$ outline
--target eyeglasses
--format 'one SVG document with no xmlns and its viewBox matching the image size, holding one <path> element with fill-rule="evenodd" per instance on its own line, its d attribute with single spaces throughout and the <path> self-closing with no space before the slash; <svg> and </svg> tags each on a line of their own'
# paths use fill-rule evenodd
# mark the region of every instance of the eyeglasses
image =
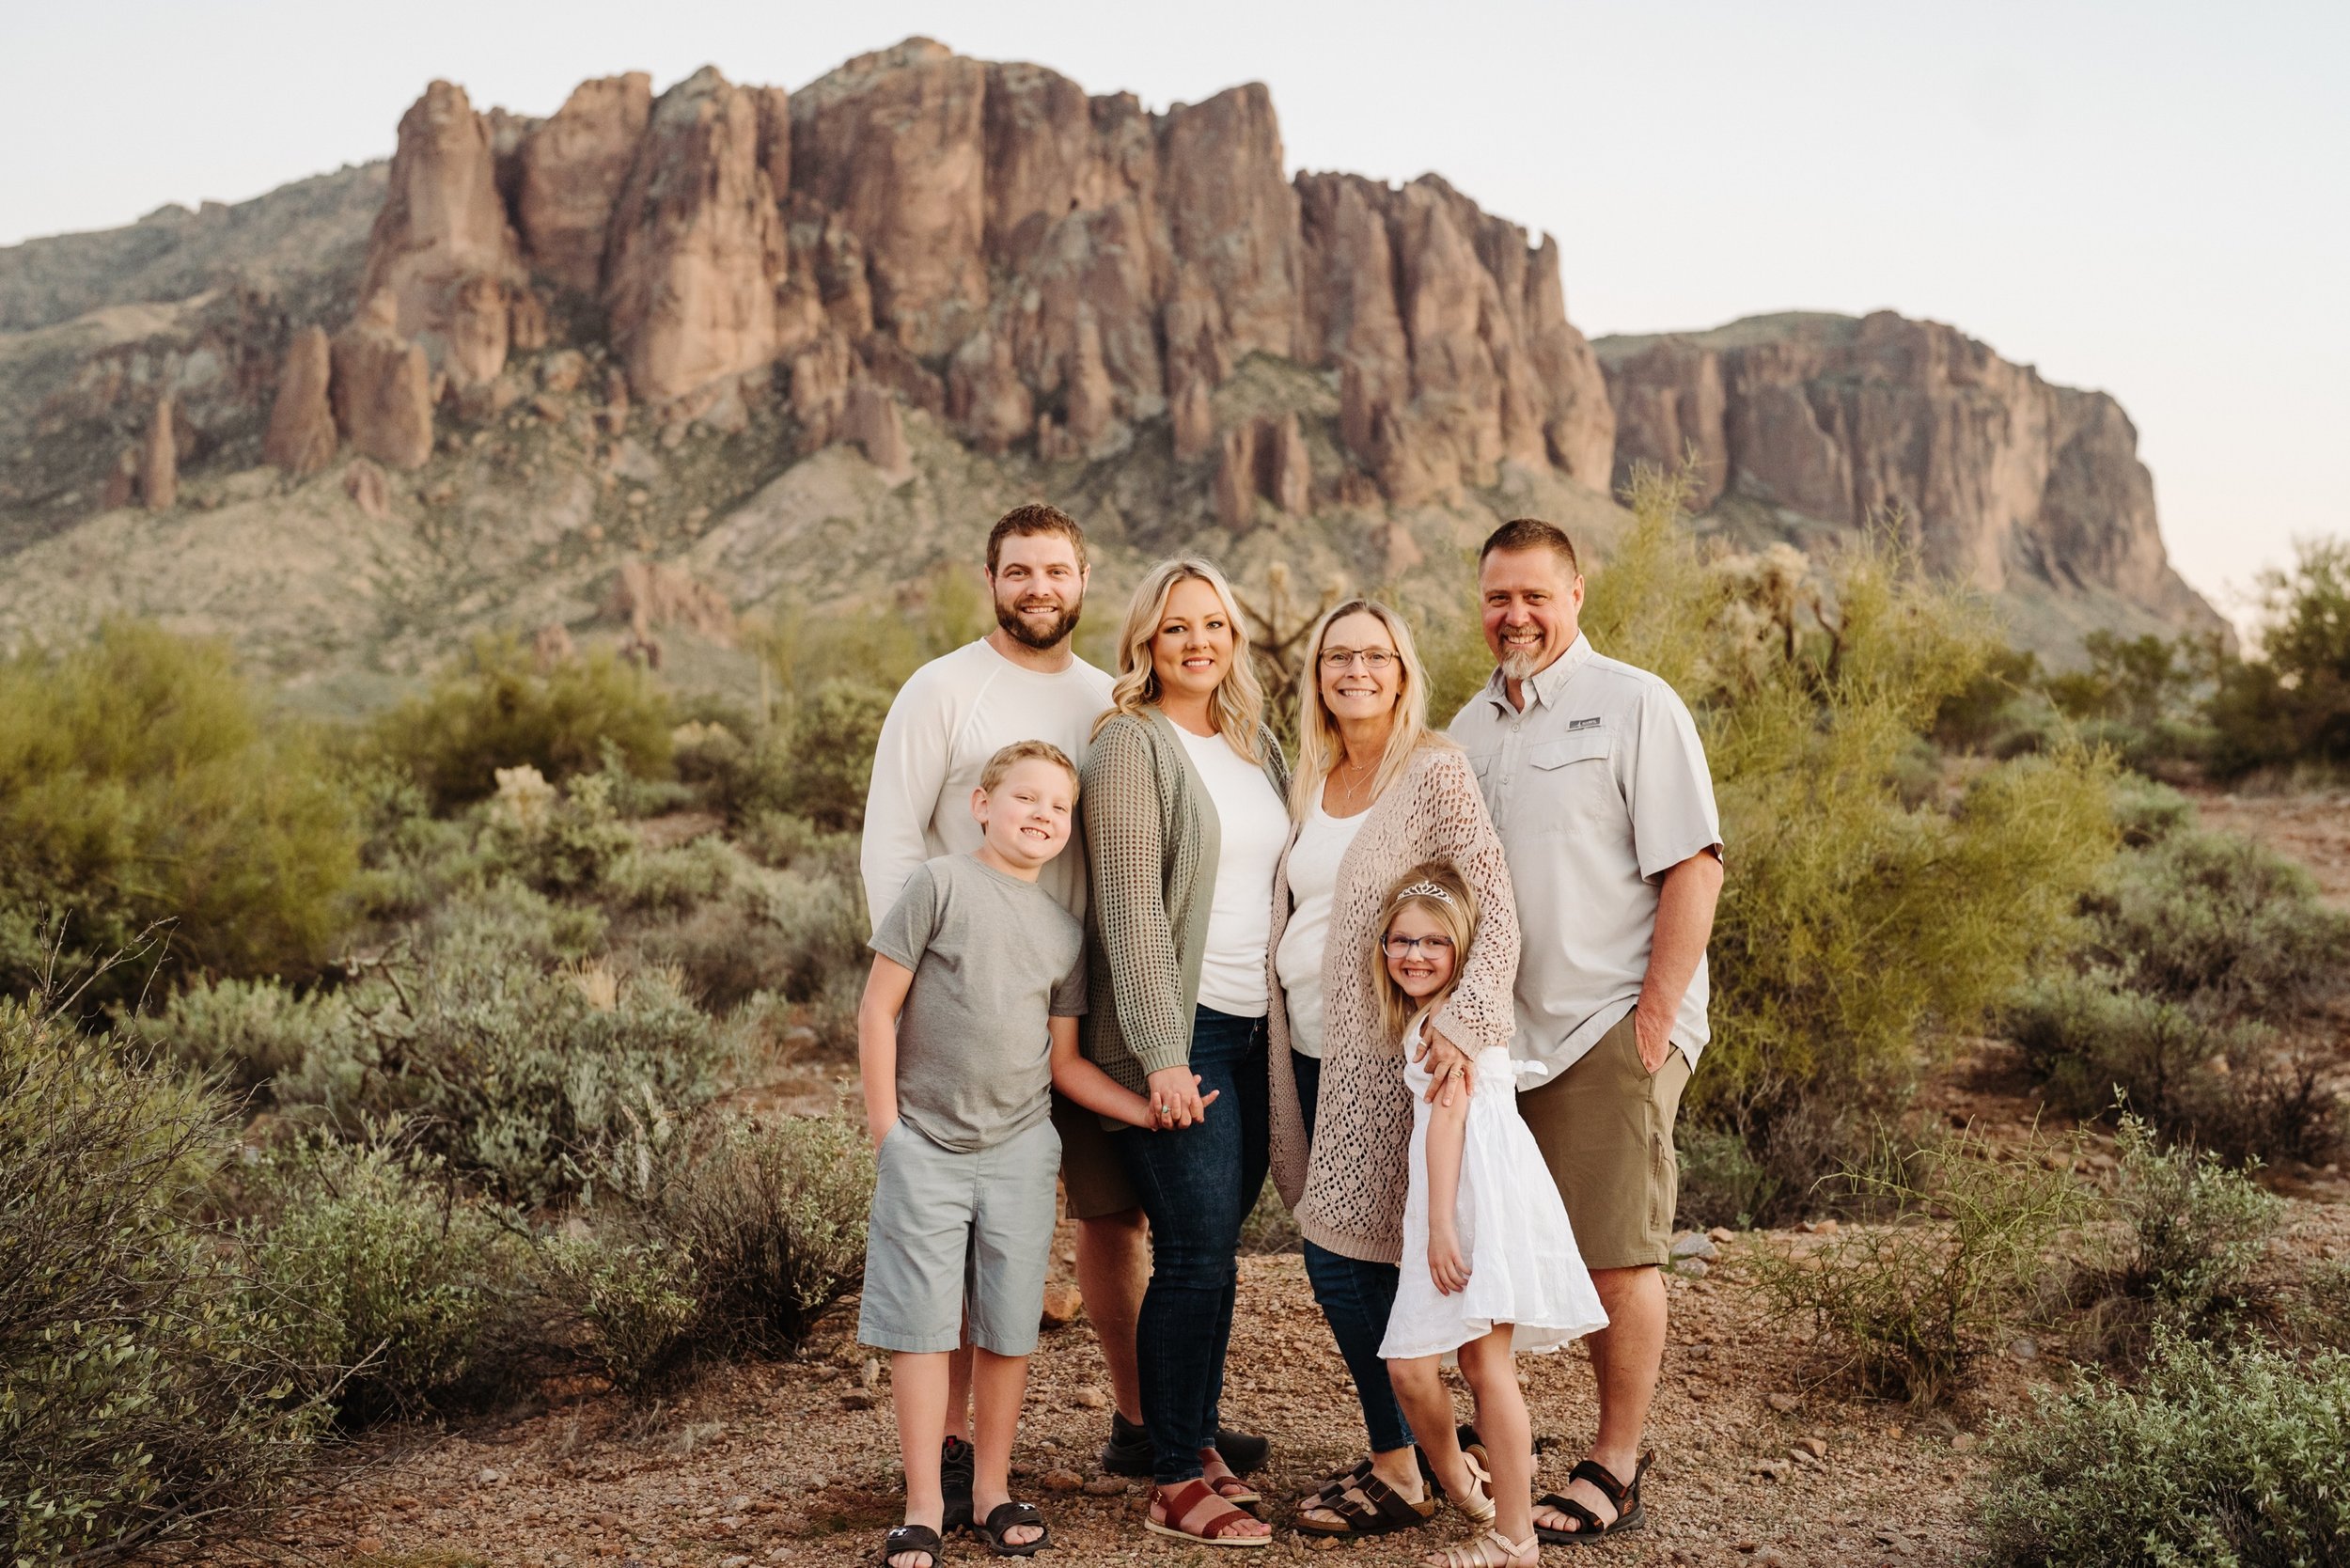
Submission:
<svg viewBox="0 0 2350 1568">
<path fill-rule="evenodd" d="M 1402 960 L 1423 949 L 1431 959 L 1439 958 L 1450 952 L 1454 946 L 1452 939 L 1440 933 L 1422 937 L 1388 936 L 1383 942 L 1384 951 L 1389 959 Z"/>
<path fill-rule="evenodd" d="M 1380 649 L 1351 650 L 1332 648 L 1324 650 L 1320 661 L 1323 668 L 1334 673 L 1344 671 L 1359 661 L 1367 670 L 1374 674 L 1386 672 L 1399 662 L 1401 656 L 1392 651 Z"/>
</svg>

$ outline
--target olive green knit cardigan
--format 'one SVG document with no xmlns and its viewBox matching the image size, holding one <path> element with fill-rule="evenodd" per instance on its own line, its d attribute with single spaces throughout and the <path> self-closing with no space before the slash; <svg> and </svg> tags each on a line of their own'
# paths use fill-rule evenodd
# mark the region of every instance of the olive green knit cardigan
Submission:
<svg viewBox="0 0 2350 1568">
<path fill-rule="evenodd" d="M 1211 798 L 1171 721 L 1155 707 L 1111 716 L 1095 735 L 1084 767 L 1080 801 L 1090 867 L 1088 960 L 1089 1007 L 1081 1034 L 1085 1054 L 1124 1087 L 1143 1093 L 1149 1073 L 1188 1062 L 1200 969 L 1220 852 L 1220 824 Z M 1288 766 L 1272 733 L 1261 729 L 1259 744 L 1266 778 L 1284 801 L 1288 795 Z"/>
</svg>

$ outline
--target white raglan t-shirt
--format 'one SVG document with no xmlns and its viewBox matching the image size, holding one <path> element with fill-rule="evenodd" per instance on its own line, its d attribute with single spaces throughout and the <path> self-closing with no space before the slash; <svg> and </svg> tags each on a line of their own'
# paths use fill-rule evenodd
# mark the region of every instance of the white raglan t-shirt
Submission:
<svg viewBox="0 0 2350 1568">
<path fill-rule="evenodd" d="M 1082 770 L 1095 720 L 1110 706 L 1111 676 L 1079 658 L 1056 674 L 1032 671 L 1005 658 L 982 638 L 922 666 L 900 689 L 884 722 L 868 794 L 861 851 L 861 870 L 871 924 L 878 928 L 916 868 L 939 855 L 975 853 L 984 837 L 968 806 L 986 762 L 1002 745 L 1037 738 L 1058 745 Z M 1074 823 L 1069 845 L 1041 870 L 1038 885 L 1082 921 L 1087 902 L 1087 859 L 1080 827 Z"/>
</svg>

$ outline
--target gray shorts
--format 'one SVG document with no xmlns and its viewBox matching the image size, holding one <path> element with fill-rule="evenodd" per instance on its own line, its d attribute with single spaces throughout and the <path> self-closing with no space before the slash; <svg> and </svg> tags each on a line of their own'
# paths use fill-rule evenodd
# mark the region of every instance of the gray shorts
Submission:
<svg viewBox="0 0 2350 1568">
<path fill-rule="evenodd" d="M 861 1343 L 896 1352 L 951 1352 L 963 1342 L 966 1321 L 970 1343 L 1003 1356 L 1027 1356 L 1038 1341 L 1043 1290 L 1056 1221 L 1060 1139 L 1048 1118 L 1000 1144 L 967 1153 L 944 1149 L 901 1119 L 885 1137 L 878 1153 L 857 1336 Z"/>
</svg>

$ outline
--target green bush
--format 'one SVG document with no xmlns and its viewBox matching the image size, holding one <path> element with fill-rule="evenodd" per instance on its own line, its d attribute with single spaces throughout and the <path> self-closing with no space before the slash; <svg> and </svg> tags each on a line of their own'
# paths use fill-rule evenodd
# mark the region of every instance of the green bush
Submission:
<svg viewBox="0 0 2350 1568">
<path fill-rule="evenodd" d="M 759 869 L 730 843 L 713 834 L 659 850 L 637 850 L 619 861 L 607 874 L 607 896 L 618 908 L 637 912 L 681 913 L 732 892 L 757 878 Z"/>
<path fill-rule="evenodd" d="M 181 1078 L 68 1028 L 15 1001 L 0 1000 L 0 1555 L 12 1563 L 52 1562 L 199 1538 L 250 1522 L 303 1466 L 324 1410 L 295 1393 L 278 1352 L 284 1323 L 250 1310 L 232 1250 L 198 1220 L 204 1191 L 229 1134 L 223 1105 Z"/>
<path fill-rule="evenodd" d="M 234 976 L 308 973 L 323 961 L 351 917 L 347 895 L 357 870 L 358 830 L 351 806 L 306 732 L 269 718 L 221 644 L 182 640 L 143 624 L 111 621 L 92 642 L 53 657 L 33 651 L 0 660 L 0 988 L 20 994 L 41 988 L 54 960 L 68 973 L 140 944 L 141 933 L 162 922 L 164 951 L 186 970 Z M 145 964 L 119 965 L 88 994 L 90 1002 L 124 1001 L 148 980 Z"/>
<path fill-rule="evenodd" d="M 2264 572 L 2258 658 L 2225 664 L 2207 712 L 2217 732 L 2212 761 L 2223 776 L 2306 763 L 2338 770 L 2350 762 L 2350 540 L 2301 541 L 2293 569 Z"/>
<path fill-rule="evenodd" d="M 2113 822 L 2124 848 L 2143 848 L 2195 827 L 2196 810 L 2193 801 L 2174 788 L 2126 771 L 2115 780 L 2112 794 Z"/>
<path fill-rule="evenodd" d="M 873 1184 L 873 1162 L 860 1129 L 846 1117 L 788 1118 L 770 1122 L 741 1116 L 712 1117 L 681 1126 L 649 1105 L 631 1139 L 612 1152 L 593 1198 L 600 1216 L 593 1243 L 550 1253 L 548 1286 L 579 1318 L 585 1350 L 621 1386 L 641 1388 L 692 1358 L 712 1355 L 786 1354 L 797 1347 L 822 1314 L 855 1288 L 862 1275 L 866 1218 Z"/>
<path fill-rule="evenodd" d="M 2129 1225 L 2134 1246 L 2122 1280 L 2128 1293 L 2150 1303 L 2158 1322 L 2184 1332 L 2201 1334 L 2239 1312 L 2248 1305 L 2252 1276 L 2284 1220 L 2284 1203 L 2215 1155 L 2180 1145 L 2162 1148 L 2146 1123 L 2133 1116 L 2122 1121 L 2120 1207 Z"/>
<path fill-rule="evenodd" d="M 1784 1255 L 1759 1242 L 1750 1253 L 1756 1282 L 1777 1311 L 1807 1315 L 1825 1342 L 1844 1356 L 1844 1369 L 1868 1392 L 1923 1402 L 1944 1400 L 1956 1388 L 1969 1363 L 2043 1296 L 2047 1256 L 2057 1236 L 2086 1214 L 2087 1198 L 2065 1171 L 2046 1168 L 2035 1151 L 2002 1154 L 1968 1135 L 1934 1148 L 1901 1149 L 1883 1138 L 1868 1161 L 1849 1167 L 1823 1186 L 1826 1198 L 1867 1213 L 1870 1223 L 1850 1225 L 1810 1251 Z"/>
<path fill-rule="evenodd" d="M 247 1090 L 261 1088 L 280 1074 L 297 1072 L 314 1043 L 331 1028 L 337 1015 L 335 1003 L 317 994 L 301 994 L 275 980 L 201 980 L 169 998 L 157 1011 L 124 1018 L 123 1031 L 150 1049 Z"/>
<path fill-rule="evenodd" d="M 1987 1560 L 2014 1568 L 2300 1568 L 2350 1562 L 2350 1488 L 2343 1484 L 2343 1454 L 2350 1451 L 2350 1356 L 2326 1353 L 2304 1362 L 2272 1351 L 2242 1348 L 2224 1354 L 2166 1336 L 2138 1387 L 2093 1371 L 2068 1392 L 2041 1396 L 2030 1418 L 2003 1422 L 1990 1446 L 1995 1466 L 1980 1504 Z"/>
<path fill-rule="evenodd" d="M 411 699 L 375 720 L 368 738 L 368 753 L 410 773 L 442 809 L 486 797 L 497 790 L 496 770 L 528 765 L 554 782 L 603 770 L 611 755 L 632 775 L 659 778 L 670 770 L 671 729 L 667 700 L 646 672 L 603 654 L 560 662 L 542 672 L 515 637 L 478 638 L 465 661 L 437 681 L 427 695 Z"/>
<path fill-rule="evenodd" d="M 843 676 L 826 680 L 791 705 L 784 721 L 767 729 L 755 743 L 737 751 L 719 750 L 701 763 L 711 771 L 706 797 L 733 823 L 744 823 L 773 811 L 803 818 L 823 832 L 854 832 L 860 828 L 875 746 L 895 689 L 864 677 Z"/>
<path fill-rule="evenodd" d="M 420 1147 L 515 1201 L 540 1202 L 574 1190 L 603 1151 L 626 1133 L 631 1105 L 650 1096 L 688 1108 L 714 1095 L 729 1046 L 712 1021 L 682 995 L 673 977 L 655 970 L 621 976 L 599 963 L 553 974 L 508 949 L 451 942 L 408 956 L 386 959 L 346 995 L 342 1019 L 294 1076 L 277 1082 L 279 1103 L 324 1118 L 346 1134 L 364 1135 L 371 1123 L 413 1117 Z"/>
<path fill-rule="evenodd" d="M 2311 1342 L 2339 1351 L 2350 1351 L 2350 1261 L 2337 1260 L 2320 1263 L 2311 1270 L 2303 1282 L 2295 1317 L 2301 1334 Z"/>
<path fill-rule="evenodd" d="M 2306 870 L 2247 838 L 2199 832 L 2178 832 L 2143 851 L 2116 860 L 2111 877 L 2082 904 L 2092 924 L 2091 954 L 2146 993 L 2205 1008 L 2217 1015 L 2276 1016 L 2318 997 L 2343 979 L 2340 955 L 2350 949 L 2350 917 L 2319 903 L 2313 881 Z"/>
<path fill-rule="evenodd" d="M 598 894 L 605 891 L 621 864 L 636 853 L 637 838 L 611 805 L 610 777 L 601 774 L 577 776 L 559 792 L 530 767 L 498 770 L 498 793 L 485 808 L 484 845 L 491 866 L 513 875 L 530 887 L 551 894 Z"/>
<path fill-rule="evenodd" d="M 1919 787 L 1914 759 L 1946 702 L 1986 668 L 1997 648 L 1978 605 L 1927 580 L 1880 539 L 1817 564 L 1782 546 L 1760 556 L 1702 560 L 1676 513 L 1683 493 L 1673 482 L 1643 474 L 1631 491 L 1636 524 L 1591 573 L 1584 621 L 1594 647 L 1664 676 L 1692 706 L 1713 770 L 1730 865 L 1711 945 L 1713 1038 L 1685 1107 L 1692 1128 L 1735 1133 L 1760 1168 L 1747 1189 L 1762 1223 L 1865 1143 L 1871 1122 L 1898 1107 L 1924 1051 L 1977 1029 L 2070 924 L 2076 903 L 2111 855 L 2110 766 L 2073 745 L 1981 769 L 1954 794 Z"/>
<path fill-rule="evenodd" d="M 362 1145 L 308 1137 L 275 1152 L 259 1170 L 247 1192 L 258 1214 L 243 1227 L 254 1292 L 268 1311 L 286 1325 L 280 1352 L 304 1370 L 311 1393 L 333 1402 L 345 1424 L 420 1415 L 510 1384 L 519 1368 L 527 1248 L 519 1231 L 460 1193 L 442 1161 L 402 1146 L 402 1130 L 392 1127 Z"/>
</svg>

